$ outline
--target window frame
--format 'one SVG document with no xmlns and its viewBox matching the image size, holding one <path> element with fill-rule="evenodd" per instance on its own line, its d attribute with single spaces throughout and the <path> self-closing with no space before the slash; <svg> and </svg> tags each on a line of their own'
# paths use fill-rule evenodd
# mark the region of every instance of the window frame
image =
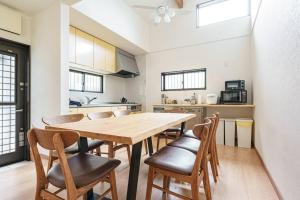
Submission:
<svg viewBox="0 0 300 200">
<path fill-rule="evenodd" d="M 202 8 L 219 3 L 221 3 L 229 0 L 207 0 L 207 1 L 199 3 L 196 6 L 196 28 L 199 28 L 214 24 L 219 23 L 220 23 L 233 20 L 249 16 L 251 15 L 250 5 L 251 1 L 250 3 L 251 0 L 248 0 L 248 15 L 243 16 L 234 18 L 221 21 L 217 22 L 216 22 L 202 26 L 199 25 L 199 9 Z"/>
<path fill-rule="evenodd" d="M 207 69 L 205 68 L 199 68 L 201 69 L 184 70 L 179 71 L 163 72 L 161 74 L 161 91 L 180 91 L 197 90 L 206 90 L 207 86 Z M 184 83 L 184 74 L 188 73 L 192 73 L 195 72 L 204 72 L 204 87 L 202 88 L 185 88 Z M 168 75 L 179 75 L 177 74 L 182 74 L 182 82 L 183 88 L 181 89 L 165 89 L 165 76 Z"/>
<path fill-rule="evenodd" d="M 85 92 L 94 93 L 104 93 L 103 88 L 103 82 L 104 76 L 99 74 L 95 74 L 87 72 L 80 71 L 78 70 L 71 69 L 70 68 L 69 73 L 72 72 L 78 73 L 82 74 L 83 78 L 82 79 L 82 89 L 80 90 L 72 89 L 71 90 L 69 85 L 69 91 Z M 100 79 L 101 84 L 100 91 L 93 91 L 85 90 L 85 76 L 86 74 L 94 76 L 100 77 L 101 81 Z"/>
</svg>

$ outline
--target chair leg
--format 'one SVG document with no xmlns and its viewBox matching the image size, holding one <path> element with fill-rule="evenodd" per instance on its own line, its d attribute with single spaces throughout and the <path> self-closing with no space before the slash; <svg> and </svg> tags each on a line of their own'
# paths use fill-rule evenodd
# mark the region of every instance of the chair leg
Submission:
<svg viewBox="0 0 300 200">
<path fill-rule="evenodd" d="M 170 178 L 171 177 L 165 176 L 163 178 L 163 188 L 169 190 Z M 167 194 L 168 193 L 164 192 L 163 191 L 162 200 L 166 200 L 167 198 Z"/>
<path fill-rule="evenodd" d="M 148 154 L 148 147 L 147 140 L 144 140 L 145 150 L 146 154 Z"/>
<path fill-rule="evenodd" d="M 217 171 L 216 166 L 217 168 L 214 157 L 212 156 L 211 155 L 210 162 L 209 160 L 211 167 L 211 168 L 213 175 L 214 181 L 216 184 L 217 180 Z"/>
<path fill-rule="evenodd" d="M 199 189 L 199 185 L 200 187 L 199 182 L 199 177 L 196 177 L 194 181 L 191 183 L 192 197 L 193 200 L 200 200 Z"/>
<path fill-rule="evenodd" d="M 108 147 L 108 157 L 110 158 L 114 158 L 114 154 L 115 156 L 114 152 L 113 143 L 111 142 L 109 142 L 107 143 Z"/>
<path fill-rule="evenodd" d="M 207 164 L 209 163 L 205 162 L 205 166 L 203 168 L 204 175 L 203 179 L 203 183 L 206 197 L 206 200 L 210 200 L 212 199 L 211 194 L 210 183 L 209 178 Z"/>
<path fill-rule="evenodd" d="M 152 187 L 154 178 L 154 171 L 152 167 L 150 165 L 148 175 L 147 185 L 146 196 L 145 200 L 151 200 L 152 191 Z"/>
<path fill-rule="evenodd" d="M 126 146 L 127 150 L 127 154 L 129 163 L 130 164 L 131 159 L 131 155 L 130 146 L 128 145 Z"/>
<path fill-rule="evenodd" d="M 215 156 L 217 165 L 219 165 L 219 160 L 218 155 L 216 142 L 214 143 L 215 149 Z"/>
<path fill-rule="evenodd" d="M 96 155 L 101 156 L 101 147 L 97 147 L 99 148 L 96 148 Z"/>
<path fill-rule="evenodd" d="M 160 138 L 160 136 L 158 136 L 157 139 L 157 152 L 159 150 Z"/>
<path fill-rule="evenodd" d="M 111 186 L 111 190 L 112 200 L 118 200 L 117 190 L 116 181 L 115 172 L 113 171 L 111 172 L 110 173 L 109 178 Z"/>
</svg>

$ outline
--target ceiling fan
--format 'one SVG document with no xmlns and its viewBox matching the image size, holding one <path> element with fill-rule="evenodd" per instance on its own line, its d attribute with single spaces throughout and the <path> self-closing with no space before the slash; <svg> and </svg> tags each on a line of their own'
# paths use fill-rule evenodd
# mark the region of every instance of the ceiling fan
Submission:
<svg viewBox="0 0 300 200">
<path fill-rule="evenodd" d="M 161 23 L 162 19 L 165 23 L 170 23 L 172 18 L 176 16 L 177 15 L 182 15 L 187 14 L 191 12 L 190 10 L 186 10 L 182 9 L 183 7 L 183 0 L 175 0 L 175 2 L 178 8 L 172 8 L 168 5 L 170 5 L 170 0 L 165 0 L 165 3 L 161 5 L 157 6 L 139 5 L 133 5 L 132 7 L 150 10 L 154 10 L 152 16 L 155 24 L 157 24 Z"/>
</svg>

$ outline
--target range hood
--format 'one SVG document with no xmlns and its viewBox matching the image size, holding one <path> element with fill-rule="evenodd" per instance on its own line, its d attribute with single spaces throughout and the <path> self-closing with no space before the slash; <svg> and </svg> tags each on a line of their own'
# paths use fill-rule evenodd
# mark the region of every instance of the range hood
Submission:
<svg viewBox="0 0 300 200">
<path fill-rule="evenodd" d="M 138 67 L 136 62 L 135 57 L 127 52 L 120 49 L 116 49 L 116 73 L 112 74 L 110 75 L 112 75 L 125 78 L 132 78 L 139 75 L 139 72 Z"/>
</svg>

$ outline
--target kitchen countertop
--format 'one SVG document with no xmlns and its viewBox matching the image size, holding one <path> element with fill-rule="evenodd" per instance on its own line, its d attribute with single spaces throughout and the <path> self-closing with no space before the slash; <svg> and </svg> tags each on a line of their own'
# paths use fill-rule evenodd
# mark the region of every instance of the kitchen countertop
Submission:
<svg viewBox="0 0 300 200">
<path fill-rule="evenodd" d="M 100 104 L 83 104 L 82 106 L 70 105 L 69 104 L 69 108 L 83 108 L 98 107 L 112 107 L 127 106 L 138 106 L 142 104 L 121 104 L 123 103 L 117 104 L 102 103 Z"/>
<path fill-rule="evenodd" d="M 189 104 L 154 104 L 153 107 L 168 107 L 166 106 L 173 107 L 205 107 L 226 108 L 255 108 L 255 105 L 251 104 L 193 104 L 195 105 Z"/>
</svg>

